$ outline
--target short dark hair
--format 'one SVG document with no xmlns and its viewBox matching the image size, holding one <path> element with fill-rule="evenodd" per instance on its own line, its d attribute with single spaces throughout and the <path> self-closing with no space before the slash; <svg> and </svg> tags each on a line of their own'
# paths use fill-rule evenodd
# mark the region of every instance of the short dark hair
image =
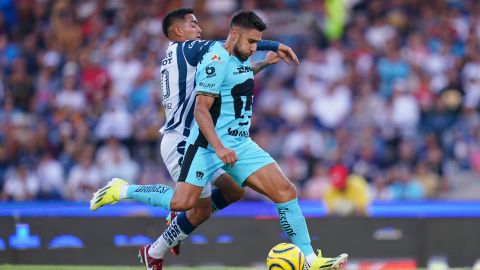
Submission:
<svg viewBox="0 0 480 270">
<path fill-rule="evenodd" d="M 162 24 L 162 30 L 166 37 L 168 37 L 168 30 L 175 20 L 184 19 L 186 15 L 191 14 L 195 13 L 194 12 L 192 8 L 181 8 L 172 11 L 168 13 L 167 14 L 164 18 Z"/>
<path fill-rule="evenodd" d="M 267 28 L 267 26 L 263 20 L 256 14 L 253 11 L 244 10 L 237 12 L 232 18 L 230 24 L 230 28 L 236 26 L 248 29 L 255 29 L 261 32 L 265 31 Z"/>
</svg>

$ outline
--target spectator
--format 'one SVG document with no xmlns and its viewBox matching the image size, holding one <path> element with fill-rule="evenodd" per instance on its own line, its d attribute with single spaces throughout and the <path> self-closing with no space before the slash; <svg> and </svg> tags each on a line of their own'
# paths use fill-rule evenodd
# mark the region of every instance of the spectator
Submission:
<svg viewBox="0 0 480 270">
<path fill-rule="evenodd" d="M 53 158 L 53 156 L 47 151 L 42 157 L 37 168 L 36 172 L 39 182 L 39 189 L 38 198 L 42 200 L 59 200 L 64 198 L 64 192 L 65 182 L 64 171 L 62 166 L 60 162 Z"/>
<path fill-rule="evenodd" d="M 340 164 L 332 167 L 329 174 L 330 180 L 330 185 L 324 195 L 324 201 L 327 207 L 329 215 L 348 216 L 348 215 L 365 216 L 368 214 L 368 207 L 371 201 L 368 184 L 364 178 L 360 176 L 350 174 L 348 168 Z"/>
<path fill-rule="evenodd" d="M 31 169 L 29 169 L 27 164 L 22 160 L 13 166 L 11 170 L 7 172 L 4 185 L 3 191 L 1 195 L 1 200 L 27 201 L 35 199 L 39 190 L 39 180 Z"/>
<path fill-rule="evenodd" d="M 106 181 L 101 179 L 101 173 L 99 169 L 93 162 L 92 156 L 93 154 L 93 147 L 90 146 L 83 150 L 80 156 L 79 163 L 72 168 L 68 176 L 68 182 L 66 188 L 66 195 L 70 200 L 79 201 L 88 201 L 91 199 L 91 195 L 103 185 Z"/>
</svg>

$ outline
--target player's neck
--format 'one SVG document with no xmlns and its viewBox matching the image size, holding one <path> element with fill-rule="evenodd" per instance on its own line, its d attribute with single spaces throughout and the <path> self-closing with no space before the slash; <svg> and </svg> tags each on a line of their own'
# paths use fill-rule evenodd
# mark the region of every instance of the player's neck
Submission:
<svg viewBox="0 0 480 270">
<path fill-rule="evenodd" d="M 234 43 L 230 35 L 229 35 L 223 45 L 224 49 L 231 55 L 235 56 L 234 49 Z"/>
</svg>

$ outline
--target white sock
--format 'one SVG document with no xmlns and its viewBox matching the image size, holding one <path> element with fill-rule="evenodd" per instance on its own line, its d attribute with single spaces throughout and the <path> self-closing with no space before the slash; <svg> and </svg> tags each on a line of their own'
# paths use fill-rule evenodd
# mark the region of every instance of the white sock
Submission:
<svg viewBox="0 0 480 270">
<path fill-rule="evenodd" d="M 127 197 L 127 192 L 129 185 L 120 185 L 120 199 L 126 199 Z"/>
<path fill-rule="evenodd" d="M 162 234 L 151 246 L 148 253 L 152 257 L 158 259 L 163 258 L 165 253 L 170 249 L 177 245 L 181 241 L 185 240 L 189 236 L 183 232 L 180 228 L 177 223 L 177 217 L 171 221 L 171 223 L 165 230 Z"/>
<path fill-rule="evenodd" d="M 312 253 L 310 254 L 305 257 L 306 263 L 304 269 L 306 269 L 310 268 L 310 264 L 311 266 L 316 259 L 317 259 L 317 255 L 314 253 Z"/>
</svg>

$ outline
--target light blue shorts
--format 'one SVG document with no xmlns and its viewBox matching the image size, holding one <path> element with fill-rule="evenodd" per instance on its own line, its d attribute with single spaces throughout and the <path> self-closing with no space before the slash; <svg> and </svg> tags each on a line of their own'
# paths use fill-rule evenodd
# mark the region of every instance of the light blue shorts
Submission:
<svg viewBox="0 0 480 270">
<path fill-rule="evenodd" d="M 233 149 L 239 158 L 233 167 L 225 164 L 221 161 L 213 150 L 208 149 L 189 144 L 186 151 L 182 165 L 181 171 L 178 180 L 180 182 L 186 182 L 193 185 L 203 187 L 207 185 L 216 171 L 221 168 L 231 175 L 234 180 L 241 186 L 243 186 L 246 179 L 255 172 L 268 164 L 275 163 L 275 160 L 266 152 L 262 149 L 252 140 L 249 138 Z"/>
</svg>

